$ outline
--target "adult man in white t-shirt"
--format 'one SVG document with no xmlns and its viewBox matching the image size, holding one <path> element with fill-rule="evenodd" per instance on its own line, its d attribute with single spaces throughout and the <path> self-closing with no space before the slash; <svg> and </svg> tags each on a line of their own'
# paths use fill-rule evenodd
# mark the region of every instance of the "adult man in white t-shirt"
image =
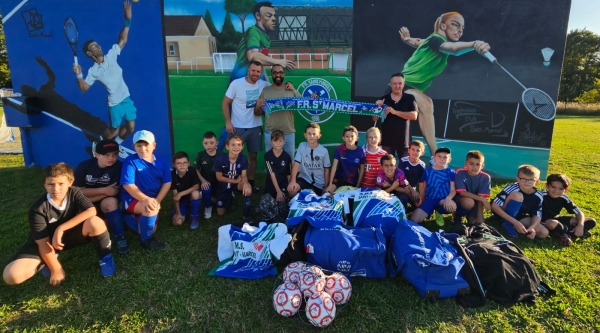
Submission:
<svg viewBox="0 0 600 333">
<path fill-rule="evenodd" d="M 89 69 L 87 75 L 84 80 L 81 67 L 76 64 L 72 65 L 77 78 L 78 88 L 83 92 L 87 92 L 95 81 L 99 81 L 108 89 L 108 101 L 110 120 L 110 124 L 103 134 L 103 139 L 112 139 L 120 144 L 134 131 L 136 115 L 136 109 L 133 102 L 130 98 L 130 94 L 128 88 L 123 79 L 123 71 L 117 62 L 117 57 L 121 52 L 127 42 L 128 34 L 130 28 L 132 15 L 131 6 L 131 2 L 125 1 L 123 6 L 125 21 L 124 26 L 118 37 L 118 43 L 113 45 L 106 55 L 104 54 L 99 44 L 93 40 L 86 41 L 83 45 L 83 51 L 95 64 Z M 124 126 L 120 126 L 124 118 L 125 122 Z M 121 152 L 120 157 L 128 157 L 121 155 L 125 152 Z"/>
<path fill-rule="evenodd" d="M 223 99 L 222 106 L 222 110 L 226 125 L 226 129 L 229 134 L 237 134 L 241 136 L 248 151 L 249 167 L 247 173 L 249 182 L 253 188 L 254 193 L 258 191 L 254 184 L 254 180 L 257 162 L 257 153 L 262 150 L 262 117 L 254 115 L 254 109 L 261 93 L 263 88 L 271 85 L 267 82 L 259 79 L 262 72 L 262 64 L 257 61 L 251 61 L 248 70 L 248 76 L 233 80 L 230 84 Z M 231 115 L 230 112 L 230 104 L 231 106 Z"/>
</svg>

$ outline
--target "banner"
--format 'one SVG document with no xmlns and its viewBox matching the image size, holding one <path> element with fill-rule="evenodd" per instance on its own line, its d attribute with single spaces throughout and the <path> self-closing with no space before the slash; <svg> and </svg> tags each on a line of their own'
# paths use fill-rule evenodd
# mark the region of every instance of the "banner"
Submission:
<svg viewBox="0 0 600 333">
<path fill-rule="evenodd" d="M 384 104 L 380 106 L 374 103 L 366 103 L 347 101 L 334 100 L 323 98 L 278 98 L 274 99 L 266 99 L 263 109 L 267 118 L 272 113 L 282 111 L 306 111 L 310 113 L 315 112 L 329 112 L 345 114 L 371 116 L 375 116 L 385 120 L 386 115 L 384 111 L 387 106 Z"/>
</svg>

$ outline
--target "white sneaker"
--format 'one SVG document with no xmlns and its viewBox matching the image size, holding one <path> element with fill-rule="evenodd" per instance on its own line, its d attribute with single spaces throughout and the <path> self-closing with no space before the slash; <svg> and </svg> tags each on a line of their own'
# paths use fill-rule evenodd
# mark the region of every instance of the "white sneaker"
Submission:
<svg viewBox="0 0 600 333">
<path fill-rule="evenodd" d="M 119 158 L 124 159 L 126 159 L 129 155 L 120 145 L 119 147 Z"/>
<path fill-rule="evenodd" d="M 212 214 L 212 207 L 207 207 L 206 209 L 205 207 L 204 215 L 205 219 L 207 219 L 211 218 Z"/>
</svg>

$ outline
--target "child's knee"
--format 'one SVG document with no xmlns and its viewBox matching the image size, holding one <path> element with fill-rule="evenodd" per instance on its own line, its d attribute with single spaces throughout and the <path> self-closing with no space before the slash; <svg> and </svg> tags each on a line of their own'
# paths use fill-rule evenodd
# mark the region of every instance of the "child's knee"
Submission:
<svg viewBox="0 0 600 333">
<path fill-rule="evenodd" d="M 102 211 L 105 212 L 110 212 L 115 210 L 118 209 L 118 201 L 116 198 L 112 197 L 107 197 L 101 201 L 101 205 L 100 206 Z"/>
<path fill-rule="evenodd" d="M 96 216 L 92 216 L 84 222 L 83 228 L 83 232 L 85 236 L 95 236 L 100 234 L 107 230 L 106 225 L 103 220 Z"/>
<path fill-rule="evenodd" d="M 524 198 L 522 193 L 520 192 L 516 192 L 516 191 L 509 194 L 506 199 L 506 203 L 508 203 L 510 201 L 523 202 Z"/>
<path fill-rule="evenodd" d="M 555 219 L 549 219 L 545 221 L 545 227 L 550 230 L 554 230 L 559 222 L 559 221 Z"/>
<path fill-rule="evenodd" d="M 536 236 L 539 238 L 545 238 L 549 236 L 549 230 L 545 227 L 541 225 L 539 225 L 535 228 L 536 234 Z"/>
<path fill-rule="evenodd" d="M 473 199 L 469 198 L 461 198 L 459 202 L 460 202 L 460 204 L 464 209 L 469 210 L 473 209 L 475 206 L 475 202 Z"/>
<path fill-rule="evenodd" d="M 193 192 L 192 190 L 191 196 L 192 200 L 197 200 L 201 198 L 201 195 L 199 191 L 198 190 L 194 190 Z"/>
</svg>

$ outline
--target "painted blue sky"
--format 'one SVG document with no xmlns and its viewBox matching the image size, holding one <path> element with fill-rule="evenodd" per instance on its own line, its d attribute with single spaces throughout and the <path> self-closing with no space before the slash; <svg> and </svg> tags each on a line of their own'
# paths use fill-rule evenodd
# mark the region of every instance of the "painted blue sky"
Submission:
<svg viewBox="0 0 600 333">
<path fill-rule="evenodd" d="M 225 13 L 224 8 L 224 0 L 164 0 L 165 15 L 203 15 L 208 8 L 210 12 L 216 27 L 220 30 L 222 26 Z M 585 28 L 600 35 L 600 21 L 598 18 L 600 15 L 600 1 L 590 0 L 572 0 L 572 5 L 569 22 L 568 30 Z M 273 0 L 274 5 L 309 5 L 322 6 L 326 5 L 333 6 L 352 6 L 353 0 Z M 232 21 L 237 30 L 241 32 L 241 23 L 238 18 L 234 16 Z M 245 27 L 255 23 L 253 17 L 250 15 L 246 17 Z"/>
</svg>

